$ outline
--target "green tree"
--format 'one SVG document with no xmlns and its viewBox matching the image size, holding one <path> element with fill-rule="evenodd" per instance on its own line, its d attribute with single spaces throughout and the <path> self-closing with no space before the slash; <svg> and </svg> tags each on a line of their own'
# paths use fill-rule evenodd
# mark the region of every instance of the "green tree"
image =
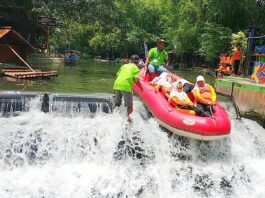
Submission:
<svg viewBox="0 0 265 198">
<path fill-rule="evenodd" d="M 206 23 L 200 38 L 200 46 L 199 51 L 202 56 L 204 56 L 207 61 L 210 62 L 214 61 L 218 57 L 221 52 L 228 51 L 230 48 L 231 36 L 232 32 L 231 29 L 223 27 L 217 24 L 211 23 Z"/>
<path fill-rule="evenodd" d="M 246 31 L 249 25 L 256 24 L 264 34 L 265 30 L 265 2 L 262 0 L 243 0 L 239 1 L 223 0 L 118 0 L 111 1 L 107 0 L 37 0 L 6 0 L 1 5 L 24 7 L 33 22 L 38 15 L 54 16 L 57 20 L 57 26 L 51 34 L 51 45 L 53 49 L 64 49 L 73 48 L 83 51 L 89 51 L 90 55 L 102 54 L 106 54 L 113 50 L 117 53 L 126 52 L 130 54 L 143 51 L 143 43 L 145 42 L 151 47 L 155 45 L 155 41 L 160 37 L 164 37 L 167 42 L 167 50 L 174 50 L 179 54 L 187 54 L 191 56 L 198 53 L 208 61 L 211 62 L 215 60 L 219 53 L 229 48 L 231 40 L 230 36 L 232 32 Z"/>
<path fill-rule="evenodd" d="M 246 52 L 247 46 L 247 40 L 246 36 L 244 32 L 240 31 L 240 32 L 232 34 L 231 42 L 232 46 L 233 49 L 234 47 L 235 49 L 236 45 L 240 45 L 243 52 Z"/>
</svg>

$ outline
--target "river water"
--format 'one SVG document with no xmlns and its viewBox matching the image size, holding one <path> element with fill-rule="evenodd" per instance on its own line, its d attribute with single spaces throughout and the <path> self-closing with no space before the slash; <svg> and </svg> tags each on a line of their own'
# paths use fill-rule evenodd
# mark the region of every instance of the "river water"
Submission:
<svg viewBox="0 0 265 198">
<path fill-rule="evenodd" d="M 20 80 L 8 77 L 0 77 L 0 90 L 11 90 L 30 91 L 53 92 L 76 93 L 112 93 L 112 85 L 114 81 L 115 75 L 120 65 L 115 65 L 111 63 L 105 63 L 94 61 L 86 62 L 88 61 L 84 61 L 78 65 L 50 65 L 40 66 L 36 68 L 45 70 L 49 69 L 58 71 L 59 76 L 51 79 Z"/>
<path fill-rule="evenodd" d="M 49 79 L 21 80 L 8 77 L 0 77 L 0 90 L 14 90 L 27 91 L 48 92 L 81 93 L 112 93 L 112 88 L 116 73 L 119 69 L 119 65 L 115 65 L 112 63 L 93 61 L 84 61 L 79 65 L 48 65 L 41 67 L 37 68 L 45 70 L 49 69 L 58 71 L 59 76 L 54 78 Z M 197 74 L 204 74 L 204 71 L 183 70 L 179 71 L 175 71 L 184 76 L 190 81 L 194 81 Z M 212 76 L 205 74 L 206 79 L 211 83 L 214 83 L 214 79 Z"/>
<path fill-rule="evenodd" d="M 124 108 L 118 109 L 111 114 L 101 112 L 91 115 L 78 114 L 74 112 L 68 115 L 58 114 L 54 112 L 44 113 L 40 111 L 40 100 L 36 98 L 28 102 L 29 111 L 9 116 L 0 116 L 0 197 L 63 197 L 122 198 L 141 197 L 145 198 L 206 197 L 264 197 L 265 193 L 265 130 L 254 121 L 247 119 L 237 119 L 236 112 L 230 100 L 219 96 L 219 101 L 228 111 L 231 118 L 232 130 L 229 138 L 208 143 L 179 137 L 171 134 L 161 128 L 139 100 L 135 98 L 134 103 L 133 124 L 127 125 Z M 34 89 L 37 83 L 28 88 Z M 53 90 L 58 90 L 55 84 Z M 103 87 L 99 92 L 104 92 Z M 42 91 L 48 88 L 43 87 Z"/>
</svg>

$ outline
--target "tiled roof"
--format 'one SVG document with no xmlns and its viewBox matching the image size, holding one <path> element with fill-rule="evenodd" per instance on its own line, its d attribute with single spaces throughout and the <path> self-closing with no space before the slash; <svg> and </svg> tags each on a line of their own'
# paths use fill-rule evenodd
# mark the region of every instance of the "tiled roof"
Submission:
<svg viewBox="0 0 265 198">
<path fill-rule="evenodd" d="M 0 27 L 0 43 L 3 38 L 5 42 L 6 43 L 12 45 L 20 45 L 27 46 L 28 49 L 32 51 L 34 51 L 34 47 L 29 43 L 18 33 L 9 26 L 4 26 L 6 27 Z"/>
<path fill-rule="evenodd" d="M 6 35 L 6 34 L 12 30 L 12 28 L 10 27 L 0 27 L 0 39 Z"/>
</svg>

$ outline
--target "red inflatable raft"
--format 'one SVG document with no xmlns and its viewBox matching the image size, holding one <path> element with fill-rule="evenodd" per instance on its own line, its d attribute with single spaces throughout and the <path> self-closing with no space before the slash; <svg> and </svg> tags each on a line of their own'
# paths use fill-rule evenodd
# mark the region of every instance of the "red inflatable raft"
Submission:
<svg viewBox="0 0 265 198">
<path fill-rule="evenodd" d="M 206 117 L 198 116 L 180 112 L 171 105 L 163 94 L 159 92 L 156 92 L 153 86 L 148 84 L 149 78 L 149 73 L 145 74 L 145 70 L 143 68 L 140 73 L 140 85 L 137 83 L 134 84 L 133 89 L 139 96 L 145 104 L 149 109 L 160 125 L 166 128 L 170 131 L 178 135 L 192 138 L 202 140 L 215 140 L 223 138 L 230 134 L 231 126 L 230 120 L 228 115 L 225 109 L 219 104 L 214 105 L 213 117 Z"/>
</svg>

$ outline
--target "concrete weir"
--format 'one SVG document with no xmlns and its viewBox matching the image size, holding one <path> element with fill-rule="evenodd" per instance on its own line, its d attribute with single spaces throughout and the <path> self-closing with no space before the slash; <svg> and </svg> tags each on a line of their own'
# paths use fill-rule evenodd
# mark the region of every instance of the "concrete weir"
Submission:
<svg viewBox="0 0 265 198">
<path fill-rule="evenodd" d="M 216 79 L 215 84 L 215 86 L 216 92 L 224 95 L 231 96 L 233 99 L 235 104 L 238 108 L 239 111 L 242 116 L 251 118 L 257 120 L 264 126 L 265 126 L 265 85 L 253 83 L 248 79 L 244 78 L 226 77 L 228 78 L 222 79 Z"/>
<path fill-rule="evenodd" d="M 111 94 L 92 94 L 88 95 L 76 94 L 42 93 L 28 92 L 23 92 L 5 91 L 0 93 L 0 112 L 2 116 L 11 115 L 17 112 L 25 112 L 30 110 L 30 108 L 34 108 L 43 112 L 48 113 L 59 113 L 63 115 L 71 115 L 74 113 L 81 113 L 87 114 L 99 112 L 111 113 L 113 109 L 113 100 Z"/>
</svg>

